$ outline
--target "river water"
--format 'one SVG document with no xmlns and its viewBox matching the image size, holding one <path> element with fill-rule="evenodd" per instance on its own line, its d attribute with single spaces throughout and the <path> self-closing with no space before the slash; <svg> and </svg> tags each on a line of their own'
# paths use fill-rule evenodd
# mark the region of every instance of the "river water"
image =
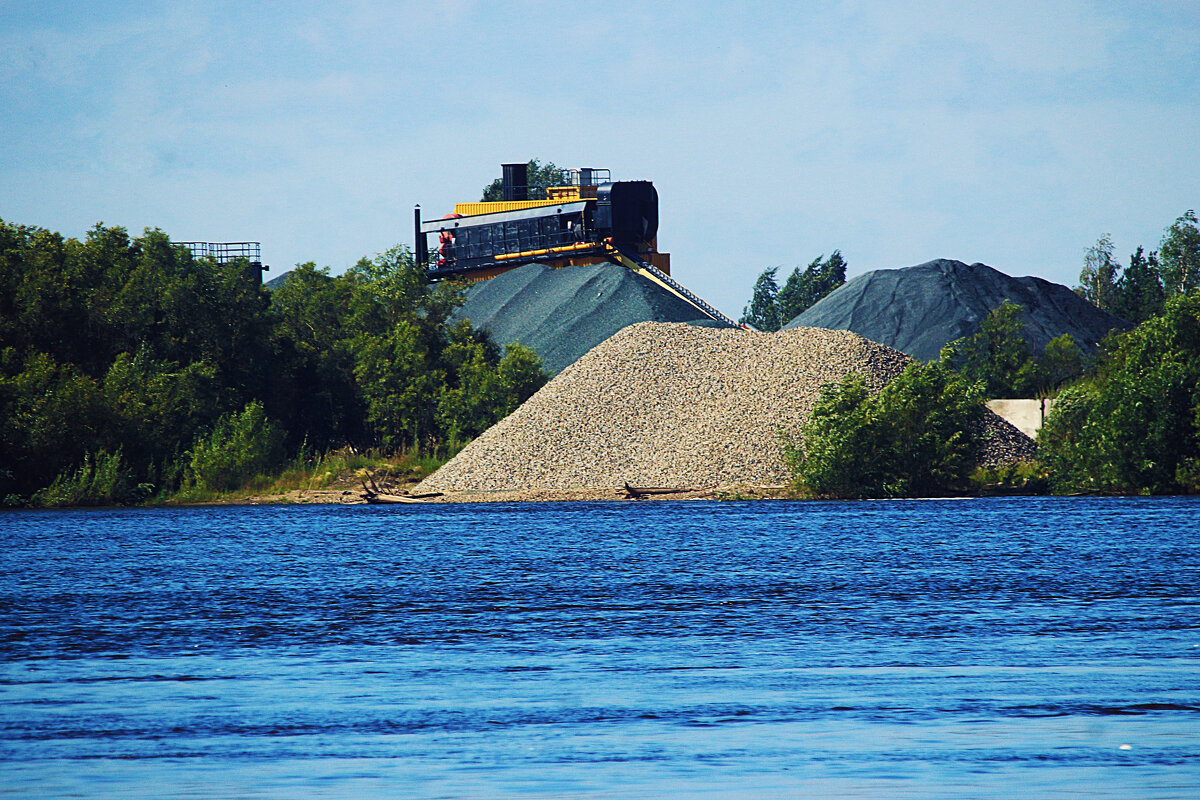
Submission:
<svg viewBox="0 0 1200 800">
<path fill-rule="evenodd" d="M 1192 798 L 1200 796 L 1200 502 L 1193 499 L 1010 498 L 1006 499 L 837 503 L 656 503 L 214 508 L 4 513 L 0 521 L 0 796 L 117 798 L 763 797 Z"/>
</svg>

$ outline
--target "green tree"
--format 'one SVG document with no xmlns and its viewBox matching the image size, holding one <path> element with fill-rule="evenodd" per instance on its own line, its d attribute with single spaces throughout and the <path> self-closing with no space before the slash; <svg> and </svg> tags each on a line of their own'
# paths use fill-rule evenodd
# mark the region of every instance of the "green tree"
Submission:
<svg viewBox="0 0 1200 800">
<path fill-rule="evenodd" d="M 802 432 L 803 437 L 801 445 L 790 444 L 784 451 L 798 489 L 813 497 L 845 498 L 880 497 L 891 495 L 894 477 L 892 466 L 895 455 L 890 449 L 893 445 L 889 428 L 879 416 L 877 404 L 859 375 L 847 375 L 839 385 L 829 384 L 825 386 Z"/>
<path fill-rule="evenodd" d="M 89 296 L 95 290 L 96 276 L 91 273 L 79 243 L 41 229 L 10 225 L 0 221 L 0 279 L 4 290 L 0 294 L 0 347 L 11 346 L 23 354 L 36 350 L 52 356 L 56 362 L 73 364 L 94 377 L 109 351 L 109 332 L 105 329 L 97 330 L 91 318 Z"/>
<path fill-rule="evenodd" d="M 1131 323 L 1138 324 L 1161 312 L 1165 298 L 1157 255 L 1154 251 L 1145 257 L 1143 249 L 1140 245 L 1130 258 L 1129 266 L 1124 269 L 1117 281 L 1116 288 L 1116 300 L 1111 313 Z"/>
<path fill-rule="evenodd" d="M 1044 397 L 1055 393 L 1061 386 L 1083 374 L 1087 367 L 1087 363 L 1081 348 L 1071 335 L 1064 333 L 1048 342 L 1041 357 L 1036 361 L 1032 376 L 1026 383 L 1031 396 Z"/>
<path fill-rule="evenodd" d="M 448 344 L 442 354 L 442 360 L 447 372 L 447 379 L 438 401 L 437 411 L 439 426 L 451 442 L 468 441 L 481 433 L 495 421 L 497 408 L 502 404 L 502 390 L 496 367 L 499 357 L 499 350 L 487 335 L 472 328 L 469 322 L 464 320 L 451 329 Z"/>
<path fill-rule="evenodd" d="M 945 365 L 958 371 L 970 382 L 979 384 L 986 398 L 1005 398 L 1042 397 L 1051 395 L 1066 382 L 1082 374 L 1089 365 L 1079 344 L 1068 334 L 1063 334 L 1049 341 L 1040 356 L 1034 356 L 1026 339 L 1022 307 L 1006 299 L 983 320 L 979 333 L 948 343 L 942 350 L 939 360 Z"/>
<path fill-rule="evenodd" d="M 1194 210 L 1188 210 L 1168 228 L 1160 246 L 1160 252 L 1162 280 L 1167 294 L 1187 294 L 1200 285 L 1200 227 Z"/>
<path fill-rule="evenodd" d="M 1050 476 L 1052 486 L 1060 493 L 1083 491 L 1098 491 L 1112 482 L 1111 471 L 1097 444 L 1099 437 L 1103 436 L 1102 423 L 1094 417 L 1098 389 L 1094 381 L 1084 380 L 1063 389 L 1057 397 L 1052 411 L 1045 420 L 1037 435 L 1038 461 Z"/>
<path fill-rule="evenodd" d="M 1031 390 L 1030 383 L 1036 370 L 1026 341 L 1022 307 L 1006 299 L 984 319 L 978 333 L 950 343 L 943 348 L 940 361 L 957 369 L 968 381 L 981 384 L 987 398 L 1027 396 Z"/>
<path fill-rule="evenodd" d="M 438 433 L 436 413 L 440 387 L 446 382 L 444 373 L 434 367 L 428 341 L 416 321 L 406 320 L 395 324 L 388 333 L 362 336 L 356 342 L 355 376 L 365 402 L 367 420 L 372 427 L 374 437 L 384 448 L 395 451 L 410 447 L 431 448 L 436 444 Z"/>
<path fill-rule="evenodd" d="M 1111 313 L 1116 304 L 1117 296 L 1116 283 L 1120 267 L 1113 259 L 1114 247 L 1110 234 L 1104 234 L 1094 245 L 1085 250 L 1084 266 L 1080 274 L 1080 286 L 1075 290 L 1082 297 L 1101 309 Z"/>
<path fill-rule="evenodd" d="M 523 348 L 501 350 L 468 325 L 456 334 L 447 321 L 461 300 L 461 289 L 449 283 L 429 285 L 405 248 L 395 247 L 334 277 L 310 264 L 301 265 L 274 295 L 266 291 L 249 262 L 199 259 L 154 228 L 135 238 L 121 228 L 97 224 L 82 241 L 0 220 L 0 503 L 61 503 L 113 497 L 118 487 L 134 498 L 148 486 L 167 493 L 186 481 L 221 489 L 263 467 L 246 453 L 269 452 L 274 462 L 280 436 L 287 446 L 433 447 L 449 434 L 471 437 L 512 409 L 546 380 L 536 356 Z M 456 395 L 455 411 L 439 414 L 440 399 Z"/>
<path fill-rule="evenodd" d="M 505 347 L 505 351 L 497 366 L 497 373 L 500 380 L 502 402 L 495 411 L 495 422 L 514 411 L 542 387 L 547 382 L 548 377 L 535 351 L 518 343 L 507 343 Z"/>
<path fill-rule="evenodd" d="M 60 363 L 48 354 L 35 351 L 20 359 L 10 347 L 3 355 L 4 374 L 0 375 L 0 443 L 4 450 L 0 455 L 0 499 L 8 496 L 27 497 L 38 489 L 48 486 L 59 473 L 82 463 L 89 454 L 120 443 L 112 441 L 112 413 L 97 382 L 73 365 Z"/>
<path fill-rule="evenodd" d="M 962 490 L 977 463 L 983 442 L 980 432 L 984 406 L 976 388 L 945 366 L 935 362 L 928 364 L 911 364 L 873 398 L 859 376 L 847 376 L 840 385 L 826 385 L 803 431 L 803 445 L 788 452 L 798 489 L 814 497 L 861 497 L 926 496 Z"/>
<path fill-rule="evenodd" d="M 530 199 L 537 199 L 538 191 L 549 187 L 569 185 L 571 172 L 567 169 L 558 167 L 552 162 L 541 163 L 536 159 L 531 159 L 527 165 L 527 184 L 530 190 Z M 484 188 L 481 201 L 490 202 L 503 200 L 503 182 L 501 178 L 497 178 Z"/>
<path fill-rule="evenodd" d="M 224 406 L 216 366 L 203 359 L 185 365 L 153 359 L 148 347 L 142 346 L 134 354 L 118 353 L 101 381 L 103 402 L 109 413 L 107 427 L 98 438 L 97 447 L 120 449 L 128 465 L 143 482 L 153 484 L 160 489 L 168 488 L 168 476 L 175 476 L 174 456 L 198 435 L 200 431 L 211 427 L 221 415 Z"/>
<path fill-rule="evenodd" d="M 835 250 L 828 259 L 818 255 L 801 273 L 799 267 L 795 267 L 778 293 L 779 317 L 781 324 L 786 324 L 802 312 L 845 283 L 846 264 L 839 250 Z"/>
<path fill-rule="evenodd" d="M 311 261 L 294 269 L 283 284 L 272 292 L 270 313 L 274 320 L 275 350 L 280 366 L 280 377 L 274 386 L 275 406 L 288 409 L 287 418 L 293 441 L 301 433 L 310 445 L 320 448 L 338 447 L 347 443 L 368 444 L 363 401 L 355 377 L 355 336 L 360 332 L 351 325 L 352 310 L 358 307 L 357 292 L 368 291 L 369 284 L 354 276 L 330 276 L 327 269 L 318 269 Z"/>
<path fill-rule="evenodd" d="M 791 320 L 811 303 L 806 304 L 811 292 L 812 272 L 815 265 L 819 265 L 819 258 L 813 262 L 802 272 L 798 266 L 794 267 L 783 284 L 779 288 L 776 296 L 777 314 L 782 326 Z"/>
<path fill-rule="evenodd" d="M 438 400 L 448 375 L 441 357 L 449 342 L 446 321 L 461 299 L 461 290 L 449 283 L 429 285 L 406 247 L 395 247 L 370 259 L 362 259 L 347 275 L 356 287 L 348 324 L 356 334 L 353 342 L 355 379 L 364 402 L 366 417 L 375 439 L 386 448 L 396 450 L 410 447 L 427 448 L 435 446 L 441 435 L 437 412 Z"/>
<path fill-rule="evenodd" d="M 925 365 L 910 365 L 901 376 L 884 387 L 879 396 L 881 412 L 889 421 L 899 456 L 900 487 L 907 493 L 920 496 L 961 487 L 977 463 L 983 440 L 978 433 L 983 413 L 982 399 L 974 388 L 953 372 L 936 363 Z"/>
<path fill-rule="evenodd" d="M 1072 389 L 1065 403 L 1058 404 L 1037 438 L 1044 462 L 1052 469 L 1052 480 L 1059 491 L 1091 491 L 1158 494 L 1200 491 L 1200 292 L 1168 298 L 1163 314 L 1145 321 L 1131 332 L 1111 338 L 1094 378 Z"/>
<path fill-rule="evenodd" d="M 777 299 L 780 290 L 775 277 L 779 267 L 774 267 L 763 271 L 755 282 L 751 302 L 744 308 L 739 324 L 752 326 L 758 330 L 769 332 L 779 330 L 782 326 Z"/>
<path fill-rule="evenodd" d="M 403 245 L 397 245 L 371 259 L 362 259 L 346 273 L 354 286 L 353 299 L 346 324 L 355 332 L 380 334 L 401 321 L 419 320 L 419 326 L 424 333 L 436 334 L 463 300 L 462 286 L 451 282 L 428 283 L 422 268 L 415 263 L 411 251 Z"/>
</svg>

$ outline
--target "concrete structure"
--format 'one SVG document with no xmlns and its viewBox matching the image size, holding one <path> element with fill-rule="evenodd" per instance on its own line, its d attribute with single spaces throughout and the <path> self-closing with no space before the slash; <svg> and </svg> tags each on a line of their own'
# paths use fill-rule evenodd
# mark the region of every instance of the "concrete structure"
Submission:
<svg viewBox="0 0 1200 800">
<path fill-rule="evenodd" d="M 987 407 L 1031 438 L 1035 438 L 1043 423 L 1047 414 L 1049 414 L 1055 401 L 1051 399 L 998 399 L 987 402 Z"/>
</svg>

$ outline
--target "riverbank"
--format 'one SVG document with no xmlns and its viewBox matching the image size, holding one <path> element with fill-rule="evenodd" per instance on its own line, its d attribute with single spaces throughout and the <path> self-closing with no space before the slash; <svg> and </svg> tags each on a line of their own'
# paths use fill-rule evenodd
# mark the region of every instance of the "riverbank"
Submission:
<svg viewBox="0 0 1200 800">
<path fill-rule="evenodd" d="M 384 498 L 397 496 L 407 498 L 404 502 L 413 504 L 430 503 L 585 502 L 688 500 L 791 499 L 786 487 L 731 486 L 714 488 L 687 488 L 648 492 L 634 487 L 632 492 L 622 488 L 528 489 L 461 491 L 450 491 L 431 496 L 411 496 L 408 490 L 398 490 L 396 495 L 384 495 Z M 219 504 L 284 505 L 292 504 L 311 505 L 335 504 L 348 505 L 369 504 L 361 488 L 356 492 L 346 488 L 325 488 L 224 498 Z"/>
<path fill-rule="evenodd" d="M 347 470 L 326 476 L 321 484 L 276 484 L 268 491 L 243 490 L 203 501 L 174 503 L 184 505 L 353 505 L 394 502 L 404 504 L 657 501 L 668 500 L 789 500 L 808 499 L 790 485 L 731 484 L 712 487 L 653 487 L 624 485 L 619 487 L 524 488 L 427 491 L 420 485 L 424 477 L 437 468 L 431 463 L 420 467 L 367 469 Z M 995 468 L 981 468 L 970 478 L 970 485 L 956 497 L 1043 496 L 1050 494 L 1045 474 L 1036 463 L 1030 462 Z"/>
<path fill-rule="evenodd" d="M 285 505 L 355 505 L 393 502 L 406 504 L 572 502 L 739 500 L 808 500 L 789 485 L 734 485 L 695 488 L 639 487 L 614 487 L 536 488 L 489 490 L 452 490 L 432 493 L 417 491 L 419 480 L 411 478 L 402 482 L 375 477 L 376 492 L 365 491 L 365 481 L 352 475 L 338 477 L 330 486 L 312 489 L 293 489 L 288 491 L 231 495 L 212 502 L 216 504 Z M 1049 496 L 1050 492 L 1043 476 L 1037 473 L 1036 465 L 1017 465 L 1007 470 L 982 470 L 974 475 L 970 489 L 954 496 L 964 498 Z"/>
</svg>

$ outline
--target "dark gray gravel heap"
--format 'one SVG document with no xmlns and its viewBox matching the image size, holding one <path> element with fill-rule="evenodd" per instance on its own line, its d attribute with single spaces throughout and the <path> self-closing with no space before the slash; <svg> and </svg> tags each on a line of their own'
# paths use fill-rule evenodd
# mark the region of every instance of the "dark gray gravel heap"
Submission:
<svg viewBox="0 0 1200 800">
<path fill-rule="evenodd" d="M 274 290 L 282 286 L 288 280 L 292 273 L 290 270 L 265 282 L 264 285 L 268 290 Z"/>
<path fill-rule="evenodd" d="M 683 324 L 644 323 L 629 326 L 576 361 L 503 421 L 494 425 L 420 485 L 422 491 L 609 488 L 623 485 L 710 488 L 740 485 L 768 486 L 784 484 L 790 477 L 782 458 L 781 434 L 796 436 L 825 385 L 856 372 L 875 392 L 912 362 L 906 355 L 848 332 L 804 328 L 770 334 L 734 329 L 709 329 Z M 983 463 L 1024 460 L 1033 456 L 1032 441 L 988 410 L 984 424 L 989 443 Z"/>
<path fill-rule="evenodd" d="M 981 321 L 1006 298 L 1025 308 L 1026 340 L 1038 354 L 1049 340 L 1067 332 L 1089 352 L 1094 351 L 1100 340 L 1113 329 L 1127 329 L 1127 323 L 1094 307 L 1066 287 L 1035 277 L 1013 278 L 981 263 L 967 265 L 959 261 L 940 259 L 913 267 L 869 272 L 856 277 L 793 319 L 784 328 L 811 327 L 853 331 L 871 340 L 893 347 L 923 361 L 936 359 L 945 343 L 978 332 Z"/>
<path fill-rule="evenodd" d="M 630 324 L 642 322 L 686 322 L 707 327 L 723 327 L 668 291 L 623 267 L 612 265 L 570 267 L 558 270 L 533 263 L 502 274 L 490 280 L 472 285 L 468 290 L 466 304 L 456 312 L 456 319 L 469 318 L 476 327 L 486 328 L 498 344 L 517 342 L 535 350 L 550 373 L 560 372 L 591 349 Z"/>
</svg>

